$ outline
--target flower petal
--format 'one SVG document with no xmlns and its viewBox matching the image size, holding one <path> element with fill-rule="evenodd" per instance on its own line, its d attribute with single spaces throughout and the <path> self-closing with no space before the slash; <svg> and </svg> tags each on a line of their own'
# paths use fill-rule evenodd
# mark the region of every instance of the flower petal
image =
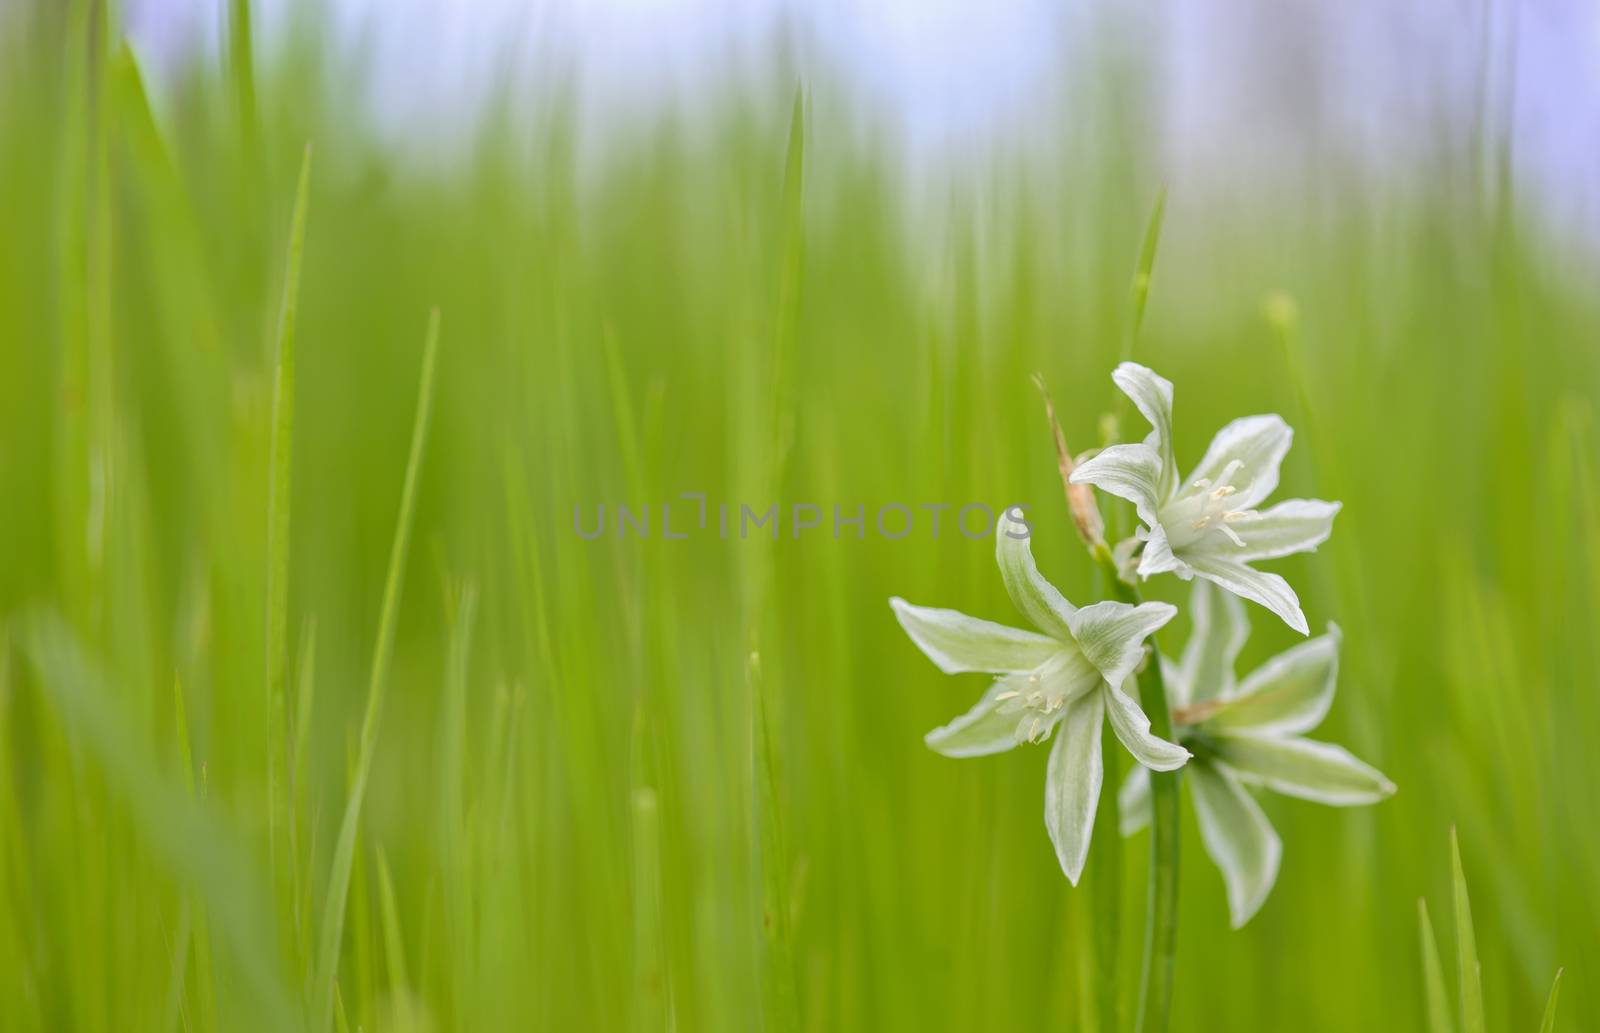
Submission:
<svg viewBox="0 0 1600 1033">
<path fill-rule="evenodd" d="M 1133 835 L 1148 825 L 1151 819 L 1150 769 L 1140 765 L 1134 765 L 1125 778 L 1118 794 L 1119 820 L 1119 833 L 1125 837 Z"/>
<path fill-rule="evenodd" d="M 1151 734 L 1149 719 L 1136 701 L 1121 689 L 1113 689 L 1108 685 L 1104 690 L 1108 715 L 1117 737 L 1141 765 L 1156 771 L 1169 771 L 1183 766 L 1192 754 L 1183 747 Z"/>
<path fill-rule="evenodd" d="M 1203 479 L 1217 482 L 1231 462 L 1238 461 L 1240 466 L 1231 478 L 1232 486 L 1237 489 L 1231 500 L 1235 509 L 1249 509 L 1267 497 L 1277 487 L 1280 465 L 1292 442 L 1293 430 L 1278 415 L 1259 415 L 1236 419 L 1221 429 L 1214 438 L 1206 454 L 1188 480 L 1191 485 Z"/>
<path fill-rule="evenodd" d="M 1341 503 L 1318 500 L 1295 499 L 1281 502 L 1262 512 L 1256 518 L 1235 522 L 1230 526 L 1244 541 L 1244 548 L 1233 547 L 1227 550 L 1232 558 L 1243 561 L 1273 558 L 1314 550 L 1330 536 L 1334 517 L 1341 510 Z"/>
<path fill-rule="evenodd" d="M 1085 656 L 1102 674 L 1109 685 L 1120 686 L 1142 658 L 1144 639 L 1169 621 L 1178 611 L 1167 603 L 1147 602 L 1134 606 L 1119 602 L 1105 601 L 1081 608 L 1068 617 L 1071 635 Z"/>
<path fill-rule="evenodd" d="M 1150 369 L 1136 363 L 1123 362 L 1113 372 L 1113 381 L 1133 402 L 1136 407 L 1152 426 L 1152 431 L 1145 443 L 1157 452 L 1160 462 L 1161 474 L 1157 481 L 1160 499 L 1166 500 L 1177 486 L 1177 472 L 1172 441 L 1173 384 Z"/>
<path fill-rule="evenodd" d="M 1295 592 L 1281 576 L 1257 570 L 1237 560 L 1217 555 L 1201 555 L 1188 558 L 1188 563 L 1194 574 L 1204 578 L 1234 594 L 1264 606 L 1285 621 L 1290 627 L 1304 635 L 1309 633 L 1309 627 Z"/>
<path fill-rule="evenodd" d="M 1161 505 L 1166 496 L 1162 483 L 1164 467 L 1160 454 L 1148 444 L 1121 444 L 1109 446 L 1075 468 L 1070 478 L 1072 484 L 1091 484 L 1111 494 L 1134 503 L 1140 519 L 1147 524 L 1154 525 Z"/>
<path fill-rule="evenodd" d="M 1086 695 L 1067 708 L 1049 758 L 1045 798 L 1045 821 L 1061 867 L 1071 884 L 1076 885 L 1081 875 L 1090 843 L 1103 777 L 1101 749 L 1102 693 L 1094 692 Z"/>
<path fill-rule="evenodd" d="M 1224 765 L 1198 762 L 1189 768 L 1188 775 L 1203 845 L 1225 880 L 1232 927 L 1240 928 L 1259 910 L 1275 882 L 1281 858 L 1282 842 L 1256 801 Z"/>
<path fill-rule="evenodd" d="M 1337 745 L 1300 738 L 1283 738 L 1245 734 L 1216 735 L 1213 741 L 1219 757 L 1235 769 L 1241 778 L 1287 795 L 1336 806 L 1350 806 L 1374 803 L 1394 793 L 1396 787 L 1383 774 Z"/>
<path fill-rule="evenodd" d="M 1193 581 L 1190 598 L 1191 633 L 1179 661 L 1179 686 L 1168 683 L 1168 694 L 1176 708 L 1230 695 L 1235 685 L 1235 662 L 1250 633 L 1250 627 L 1242 605 L 1234 595 L 1219 590 L 1203 577 Z"/>
<path fill-rule="evenodd" d="M 994 673 L 1030 672 L 1044 663 L 1062 647 L 1055 640 L 1033 632 L 1017 629 L 966 615 L 954 610 L 916 606 L 894 596 L 889 602 L 900 624 L 915 644 L 942 671 L 949 674 L 979 671 Z"/>
<path fill-rule="evenodd" d="M 1297 735 L 1311 730 L 1325 717 L 1334 696 L 1339 666 L 1340 631 L 1331 624 L 1328 633 L 1302 643 L 1270 659 L 1243 679 L 1236 694 L 1222 702 L 1206 721 L 1207 728 L 1247 731 L 1259 735 Z"/>
<path fill-rule="evenodd" d="M 1164 525 L 1154 521 L 1148 526 L 1137 569 L 1138 576 L 1144 580 L 1158 573 L 1175 572 L 1182 580 L 1193 576 L 1187 564 L 1173 553 Z"/>
<path fill-rule="evenodd" d="M 997 560 L 1007 592 L 1020 612 L 1041 631 L 1050 637 L 1064 640 L 1070 637 L 1067 622 L 1075 608 L 1040 574 L 1031 553 L 1029 525 L 1013 517 L 1009 508 L 999 516 L 995 531 Z"/>
<path fill-rule="evenodd" d="M 995 698 L 1006 689 L 1007 679 L 997 679 L 969 711 L 925 735 L 925 743 L 932 750 L 948 757 L 961 758 L 988 755 L 1006 751 L 1018 745 L 1016 731 L 1019 721 L 1018 713 L 1000 713 L 1000 701 Z"/>
</svg>

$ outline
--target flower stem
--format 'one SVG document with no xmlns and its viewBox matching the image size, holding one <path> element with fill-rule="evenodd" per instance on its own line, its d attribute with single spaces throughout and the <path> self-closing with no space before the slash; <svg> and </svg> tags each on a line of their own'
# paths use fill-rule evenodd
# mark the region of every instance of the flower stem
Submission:
<svg viewBox="0 0 1600 1033">
<path fill-rule="evenodd" d="M 1137 1029 L 1144 1033 L 1164 1033 L 1168 1026 L 1172 994 L 1176 946 L 1180 824 L 1179 815 L 1179 784 L 1181 769 L 1168 772 L 1151 772 L 1152 829 L 1147 921 Z M 1172 736 L 1158 649 L 1138 679 L 1142 708 L 1150 718 L 1153 735 L 1170 740 Z"/>
<path fill-rule="evenodd" d="M 1169 1026 L 1176 948 L 1180 824 L 1179 807 L 1180 770 L 1151 773 L 1151 859 L 1149 873 L 1146 932 L 1136 1029 L 1141 1033 L 1163 1033 Z M 1151 722 L 1151 733 L 1162 739 L 1172 740 L 1172 726 L 1160 661 L 1160 652 L 1151 636 L 1152 656 L 1138 679 L 1141 706 Z M 1102 546 L 1094 550 L 1094 556 L 1123 602 L 1136 605 L 1141 601 L 1137 589 L 1119 579 L 1109 550 Z"/>
<path fill-rule="evenodd" d="M 1119 743 L 1108 721 L 1102 728 L 1102 750 L 1105 791 L 1097 811 L 1091 846 L 1089 882 L 1093 920 L 1093 987 L 1098 1030 L 1102 1033 L 1116 1033 L 1123 1028 L 1118 1011 L 1119 998 L 1117 973 L 1120 942 L 1123 846 L 1121 839 L 1118 801 L 1115 789 L 1120 783 L 1118 757 Z"/>
</svg>

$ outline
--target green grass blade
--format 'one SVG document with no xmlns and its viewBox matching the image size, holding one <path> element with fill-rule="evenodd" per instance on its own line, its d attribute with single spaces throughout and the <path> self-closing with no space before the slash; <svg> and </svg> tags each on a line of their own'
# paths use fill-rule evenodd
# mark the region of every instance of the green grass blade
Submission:
<svg viewBox="0 0 1600 1033">
<path fill-rule="evenodd" d="M 468 692 L 469 670 L 478 593 L 471 581 L 447 590 L 447 669 L 440 701 L 437 780 L 439 792 L 436 814 L 439 831 L 436 847 L 444 917 L 456 1011 L 450 1025 L 460 1028 L 469 1024 L 460 1010 L 476 969 L 473 938 L 474 888 L 468 877 L 468 858 L 472 836 L 467 815 L 469 792 L 465 777 L 468 769 Z M 498 729 L 504 726 L 497 722 L 490 727 Z"/>
<path fill-rule="evenodd" d="M 288 834 L 291 857 L 291 900 L 295 955 L 303 965 L 309 959 L 312 903 L 311 874 L 313 853 L 305 841 L 312 828 L 313 818 L 307 797 L 309 776 L 310 730 L 314 704 L 317 627 L 315 620 L 308 618 L 304 623 L 300 638 L 295 710 L 289 735 L 291 741 L 287 786 Z"/>
<path fill-rule="evenodd" d="M 271 415 L 267 531 L 267 565 L 265 581 L 265 657 L 269 843 L 276 877 L 284 877 L 294 861 L 285 854 L 290 755 L 286 730 L 286 684 L 289 648 L 287 639 L 291 496 L 295 379 L 295 332 L 309 196 L 312 151 L 309 143 L 304 150 L 290 230 L 275 358 Z"/>
<path fill-rule="evenodd" d="M 1425 901 L 1418 899 L 1418 912 L 1428 1033 L 1452 1033 L 1454 1028 L 1448 1002 L 1448 997 L 1434 932 Z"/>
<path fill-rule="evenodd" d="M 1451 836 L 1453 892 L 1461 1002 L 1462 1027 L 1465 1033 L 1485 1033 L 1486 1024 L 1481 982 L 1481 969 L 1476 944 L 1467 886 L 1461 861 L 1457 834 L 1452 827 Z"/>
<path fill-rule="evenodd" d="M 205 903 L 206 911 L 213 916 L 253 1002 L 249 1015 L 233 1016 L 228 1025 L 269 1030 L 295 1030 L 301 1027 L 278 968 L 266 888 L 225 823 L 166 775 L 151 750 L 129 729 L 139 727 L 94 659 L 85 651 L 74 632 L 55 614 L 40 611 L 26 619 L 24 646 L 50 702 L 69 728 L 79 735 L 106 775 L 106 783 L 125 800 L 139 830 L 159 859 Z"/>
<path fill-rule="evenodd" d="M 431 411 L 434 373 L 440 326 L 439 310 L 431 312 L 424 350 L 416 414 L 372 662 L 366 709 L 361 729 L 356 767 L 334 852 L 322 918 L 315 981 L 313 1021 L 317 1030 L 329 1029 L 333 1021 L 339 955 L 358 828 L 367 779 L 369 775 L 391 657 L 417 485 Z"/>
<path fill-rule="evenodd" d="M 338 1033 L 352 1033 L 349 1021 L 346 1012 L 343 1000 L 342 995 L 336 994 L 335 1028 Z"/>
<path fill-rule="evenodd" d="M 399 908 L 391 874 L 386 855 L 381 846 L 376 849 L 380 904 L 380 916 L 388 981 L 391 995 L 398 995 L 406 991 L 410 985 L 405 962 L 404 943 L 399 916 Z"/>
<path fill-rule="evenodd" d="M 779 783 L 779 758 L 773 727 L 776 691 L 771 678 L 764 674 L 757 645 L 762 621 L 769 616 L 766 590 L 771 581 L 773 558 L 766 547 L 745 570 L 748 591 L 745 625 L 751 647 L 746 664 L 746 683 L 750 698 L 752 780 L 756 791 L 756 839 L 762 888 L 762 981 L 765 1007 L 773 1029 L 786 1033 L 800 1029 L 791 929 L 792 892 Z M 769 398 L 770 437 L 762 468 L 763 497 L 775 493 L 782 480 L 788 450 L 791 414 L 790 358 L 796 336 L 804 250 L 804 92 L 797 87 L 792 109 L 784 182 L 784 239 L 770 369 Z"/>
<path fill-rule="evenodd" d="M 615 330 L 608 326 L 601 334 L 612 401 L 611 409 L 628 488 L 636 498 L 644 496 L 644 475 L 640 456 L 639 439 L 632 401 L 627 381 L 625 366 L 620 353 Z"/>
<path fill-rule="evenodd" d="M 287 637 L 287 614 L 295 379 L 295 335 L 309 198 L 312 150 L 308 143 L 304 150 L 291 223 L 275 354 L 271 417 L 267 530 L 266 623 L 266 669 L 268 696 L 273 707 L 268 718 L 281 732 L 288 650 Z"/>
<path fill-rule="evenodd" d="M 257 109 L 253 55 L 253 38 L 250 0 L 231 0 L 228 40 L 236 115 L 246 162 L 254 161 L 257 145 Z"/>
<path fill-rule="evenodd" d="M 797 336 L 805 257 L 804 197 L 805 193 L 805 121 L 803 88 L 797 86 L 793 101 L 783 184 L 783 241 L 775 318 L 775 331 L 769 372 L 771 435 L 767 462 L 773 490 L 781 480 L 792 433 L 792 399 L 790 395 L 790 369 Z"/>
<path fill-rule="evenodd" d="M 389 663 L 392 659 L 393 643 L 417 486 L 431 413 L 435 368 L 440 329 L 440 311 L 436 308 L 431 311 L 425 342 L 416 412 L 402 493 L 401 504 L 388 568 L 380 618 L 379 636 L 374 651 L 367 707 L 361 731 L 361 746 L 365 757 L 376 735 L 376 725 L 381 708 Z"/>
<path fill-rule="evenodd" d="M 1129 302 L 1129 319 L 1123 349 L 1123 361 L 1131 360 L 1134 355 L 1135 346 L 1142 329 L 1164 218 L 1167 192 L 1164 186 L 1158 194 L 1148 219 L 1142 239 L 1138 262 L 1130 287 Z"/>
<path fill-rule="evenodd" d="M 1555 1025 L 1562 976 L 1564 970 L 1558 969 L 1552 983 L 1540 1028 L 1540 1033 L 1553 1033 Z"/>
<path fill-rule="evenodd" d="M 290 771 L 297 799 L 303 795 L 310 752 L 310 728 L 314 710 L 317 627 L 315 619 L 306 619 L 301 633 L 300 654 L 296 679 L 297 687 L 292 733 L 292 747 Z"/>
</svg>

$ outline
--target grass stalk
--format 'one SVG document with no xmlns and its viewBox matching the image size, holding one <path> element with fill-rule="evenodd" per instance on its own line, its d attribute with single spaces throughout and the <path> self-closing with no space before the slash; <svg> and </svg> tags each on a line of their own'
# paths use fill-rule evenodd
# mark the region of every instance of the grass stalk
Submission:
<svg viewBox="0 0 1600 1033">
<path fill-rule="evenodd" d="M 1553 980 L 1540 1027 L 1540 1033 L 1553 1033 L 1560 993 L 1560 989 L 1563 970 L 1558 970 Z"/>
<path fill-rule="evenodd" d="M 295 332 L 309 196 L 312 147 L 308 144 L 304 151 L 291 222 L 275 358 L 271 416 L 265 593 L 265 657 L 269 846 L 275 878 L 289 884 L 295 859 L 285 853 L 290 841 L 285 832 L 288 821 L 291 757 L 286 725 L 286 685 L 289 649 L 287 632 L 295 375 Z"/>
<path fill-rule="evenodd" d="M 1452 1033 L 1454 1026 L 1450 1011 L 1441 962 L 1439 957 L 1436 939 L 1425 901 L 1419 898 L 1418 905 L 1419 930 L 1424 981 L 1427 1024 L 1427 1033 Z"/>
<path fill-rule="evenodd" d="M 436 307 L 430 316 L 424 350 L 417 406 L 396 529 L 391 551 L 354 774 L 335 849 L 324 905 L 315 979 L 313 1029 L 328 1030 L 333 1024 L 338 964 L 360 816 L 373 759 L 392 652 L 416 493 L 431 410 L 434 374 L 440 324 L 440 313 Z"/>
<path fill-rule="evenodd" d="M 1486 1025 L 1480 966 L 1467 886 L 1462 865 L 1457 834 L 1452 827 L 1451 834 L 1453 903 L 1455 920 L 1462 1028 L 1465 1033 L 1485 1033 Z"/>
</svg>

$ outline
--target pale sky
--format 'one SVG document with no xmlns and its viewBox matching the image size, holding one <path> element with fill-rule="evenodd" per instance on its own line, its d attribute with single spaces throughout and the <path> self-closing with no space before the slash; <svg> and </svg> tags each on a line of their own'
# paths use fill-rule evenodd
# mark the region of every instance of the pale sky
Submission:
<svg viewBox="0 0 1600 1033">
<path fill-rule="evenodd" d="M 714 96 L 728 68 L 766 61 L 774 33 L 788 31 L 800 63 L 844 71 L 852 94 L 888 127 L 915 165 L 970 157 L 1047 124 L 1059 124 L 1068 55 L 1084 56 L 1083 40 L 1114 19 L 1149 68 L 1166 164 L 1185 175 L 1223 180 L 1304 173 L 1332 156 L 1382 170 L 1445 124 L 1470 125 L 1488 96 L 1498 113 L 1509 96 L 1519 177 L 1577 224 L 1600 230 L 1600 3 L 1584 0 L 973 0 L 328 0 L 339 46 L 363 53 L 371 67 L 374 111 L 394 132 L 431 141 L 455 125 L 492 83 L 503 59 L 514 56 L 522 85 L 533 91 L 566 75 L 580 85 L 587 130 L 648 110 L 666 99 L 692 109 L 697 95 Z M 215 47 L 223 0 L 125 0 L 135 44 L 152 59 L 198 45 Z M 262 47 L 271 47 L 299 0 L 259 0 Z"/>
</svg>

